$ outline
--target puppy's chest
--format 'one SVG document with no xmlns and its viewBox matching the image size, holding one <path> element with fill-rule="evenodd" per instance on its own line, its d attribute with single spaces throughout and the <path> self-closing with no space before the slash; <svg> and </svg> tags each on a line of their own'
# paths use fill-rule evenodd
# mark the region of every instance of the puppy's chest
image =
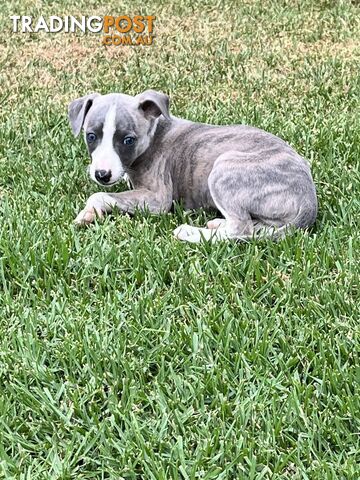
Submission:
<svg viewBox="0 0 360 480">
<path fill-rule="evenodd" d="M 130 177 L 126 172 L 123 177 L 123 180 L 126 184 L 129 190 L 133 189 L 133 185 L 131 181 Z"/>
</svg>

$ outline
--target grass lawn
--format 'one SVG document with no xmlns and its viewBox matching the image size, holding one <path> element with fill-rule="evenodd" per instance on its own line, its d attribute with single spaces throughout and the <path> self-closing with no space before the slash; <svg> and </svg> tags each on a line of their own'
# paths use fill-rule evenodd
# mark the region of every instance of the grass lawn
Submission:
<svg viewBox="0 0 360 480">
<path fill-rule="evenodd" d="M 0 222 L 0 479 L 32 480 L 81 479 L 143 480 L 360 479 L 359 251 L 360 185 L 360 4 L 355 0 L 213 0 L 133 1 L 61 0 L 52 2 L 3 0 L 0 9 Z M 171 113 L 197 121 L 220 124 L 245 123 L 263 128 L 284 138 L 311 162 L 319 200 L 319 216 L 314 228 L 276 243 L 269 241 L 191 245 L 175 241 L 170 232 L 183 222 L 204 225 L 215 212 L 186 212 L 178 205 L 173 213 L 159 216 L 137 213 L 133 219 L 119 213 L 90 228 L 78 230 L 71 223 L 89 195 L 99 189 L 86 174 L 88 158 L 84 142 L 73 137 L 67 119 L 67 104 L 90 91 L 138 93 L 148 88 L 163 90 L 172 97 Z M 155 45 L 146 47 L 103 47 L 97 34 L 13 34 L 9 15 L 117 15 L 138 13 L 155 16 Z"/>
</svg>

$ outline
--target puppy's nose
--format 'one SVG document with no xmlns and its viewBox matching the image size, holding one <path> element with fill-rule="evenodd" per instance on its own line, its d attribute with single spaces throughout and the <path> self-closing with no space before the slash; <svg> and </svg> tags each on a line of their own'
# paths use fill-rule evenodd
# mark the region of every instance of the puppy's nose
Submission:
<svg viewBox="0 0 360 480">
<path fill-rule="evenodd" d="M 111 170 L 96 170 L 95 173 L 95 179 L 101 183 L 105 184 L 109 182 L 111 177 Z"/>
</svg>

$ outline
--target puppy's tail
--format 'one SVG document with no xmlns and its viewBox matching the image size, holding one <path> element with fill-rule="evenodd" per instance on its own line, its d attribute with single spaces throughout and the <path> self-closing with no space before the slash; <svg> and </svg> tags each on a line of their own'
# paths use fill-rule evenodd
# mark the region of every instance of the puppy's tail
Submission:
<svg viewBox="0 0 360 480">
<path fill-rule="evenodd" d="M 294 220 L 280 227 L 265 226 L 265 227 L 259 229 L 256 233 L 256 238 L 270 238 L 274 240 L 280 240 L 293 233 L 298 229 L 304 229 L 312 226 L 315 222 L 317 214 L 317 202 L 315 197 L 315 202 L 307 202 L 303 204 Z"/>
</svg>

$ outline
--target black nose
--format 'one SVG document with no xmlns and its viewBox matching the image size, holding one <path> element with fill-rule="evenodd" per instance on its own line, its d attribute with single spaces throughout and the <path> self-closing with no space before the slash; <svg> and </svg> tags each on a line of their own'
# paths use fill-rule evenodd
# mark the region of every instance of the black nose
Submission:
<svg viewBox="0 0 360 480">
<path fill-rule="evenodd" d="M 107 170 L 96 170 L 95 172 L 95 176 L 96 180 L 100 182 L 105 184 L 109 182 L 111 177 L 111 170 L 105 171 Z"/>
</svg>

